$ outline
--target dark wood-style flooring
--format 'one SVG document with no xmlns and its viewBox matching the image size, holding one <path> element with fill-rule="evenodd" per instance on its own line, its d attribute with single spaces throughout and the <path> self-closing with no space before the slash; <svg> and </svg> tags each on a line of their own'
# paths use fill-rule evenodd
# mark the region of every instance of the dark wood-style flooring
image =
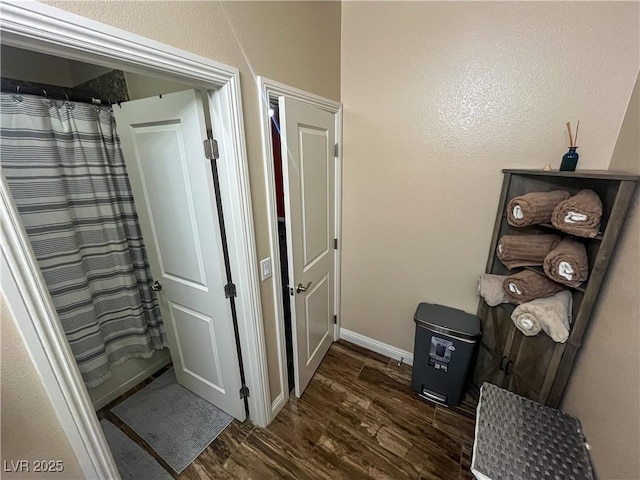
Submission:
<svg viewBox="0 0 640 480">
<path fill-rule="evenodd" d="M 418 398 L 410 388 L 411 367 L 404 365 L 398 366 L 396 361 L 344 341 L 337 341 L 330 350 L 300 400 L 292 396 L 272 423 L 265 429 L 255 427 L 248 421 L 241 423 L 234 420 L 189 467 L 178 476 L 139 436 L 108 411 L 112 406 L 135 392 L 162 372 L 137 387 L 98 412 L 99 418 L 108 418 L 156 458 L 178 480 L 226 479 L 370 479 L 461 480 L 474 479 L 469 469 L 474 431 L 475 404 L 469 396 L 460 407 L 446 408 L 428 403 Z"/>
</svg>

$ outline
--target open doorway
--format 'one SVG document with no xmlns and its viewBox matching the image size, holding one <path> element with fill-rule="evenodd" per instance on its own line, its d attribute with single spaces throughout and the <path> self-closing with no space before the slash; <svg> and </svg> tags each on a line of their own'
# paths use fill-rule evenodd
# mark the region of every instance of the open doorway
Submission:
<svg viewBox="0 0 640 480">
<path fill-rule="evenodd" d="M 280 264 L 283 314 L 286 358 L 287 384 L 287 390 L 289 394 L 294 388 L 295 382 L 293 345 L 291 315 L 291 307 L 289 279 L 289 264 L 287 244 L 286 219 L 282 157 L 282 150 L 280 128 L 280 120 L 278 102 L 277 98 L 269 98 L 269 115 L 271 119 L 270 124 L 276 199 L 276 203 L 278 230 L 278 241 Z"/>
<path fill-rule="evenodd" d="M 266 175 L 272 258 L 278 258 L 273 269 L 273 291 L 274 307 L 278 328 L 281 392 L 275 395 L 271 407 L 272 419 L 288 401 L 292 389 L 300 397 L 339 330 L 339 290 L 340 264 L 339 235 L 340 231 L 341 155 L 338 145 L 341 135 L 341 107 L 340 103 L 258 76 L 263 134 L 263 149 Z"/>
<path fill-rule="evenodd" d="M 40 53 L 2 44 L 1 48 L 2 70 L 2 91 L 4 96 L 11 98 L 7 107 L 19 107 L 27 100 L 39 98 L 57 108 L 51 112 L 69 115 L 69 122 L 73 122 L 83 105 L 91 105 L 97 117 L 108 117 L 108 106 L 153 95 L 164 94 L 189 88 L 189 84 L 169 81 Z M 168 348 L 163 348 L 137 358 L 132 358 L 109 370 L 104 369 L 89 378 L 85 378 L 85 384 L 89 383 L 88 393 L 96 410 L 101 408 L 171 361 Z M 91 170 L 74 165 L 69 165 L 70 171 L 60 173 L 77 178 L 75 183 L 65 183 L 49 174 L 50 179 L 31 179 L 18 173 L 24 160 L 17 158 L 8 166 L 10 151 L 4 158 L 4 171 L 10 187 L 14 185 L 12 195 L 15 203 L 20 192 L 18 185 L 23 185 L 22 191 L 30 187 L 48 190 L 65 188 L 66 192 L 73 195 L 69 190 L 82 183 L 92 182 Z M 86 246 L 77 244 L 78 257 L 58 260 L 69 264 L 81 262 L 87 265 L 99 256 L 110 256 L 109 251 L 85 253 Z M 32 168 L 46 167 L 50 171 L 54 170 L 49 162 L 39 165 L 36 151 Z M 49 112 L 36 100 L 32 107 L 42 110 L 43 115 Z M 53 237 L 54 249 L 63 234 Z M 52 272 L 59 268 L 55 263 L 49 266 Z M 33 202 L 31 209 L 38 209 L 38 202 Z M 69 202 L 64 195 L 58 202 Z M 45 197 L 48 203 L 55 202 L 51 197 Z M 88 174 L 83 178 L 78 176 L 80 172 Z M 109 378 L 104 379 L 104 372 L 110 374 Z M 53 143 L 45 148 L 57 148 Z M 52 130 L 53 137 L 60 134 Z M 98 230 L 106 228 L 104 222 Z M 48 287 L 51 293 L 52 286 L 50 281 Z M 101 201 L 105 202 L 106 191 Z M 39 124 L 31 128 L 42 128 Z M 46 134 L 43 127 L 41 134 Z"/>
<path fill-rule="evenodd" d="M 226 295 L 226 286 L 233 283 L 216 155 L 205 158 L 202 141 L 216 130 L 206 112 L 213 97 L 206 89 L 194 89 L 186 82 L 157 81 L 154 77 L 111 69 L 8 46 L 2 46 L 1 158 L 3 174 L 73 355 L 123 478 L 131 478 L 132 465 L 117 463 L 130 452 L 146 448 L 178 474 L 188 465 L 183 458 L 172 458 L 173 452 L 188 439 L 201 443 L 185 456 L 192 461 L 234 418 L 242 422 L 248 412 L 243 372 L 234 295 Z M 202 410 L 208 413 L 196 421 L 200 427 L 215 419 L 198 440 L 187 421 Z M 167 371 L 138 392 L 161 369 Z M 115 428 L 125 422 L 131 430 Z M 45 70 L 31 67 L 45 64 Z"/>
<path fill-rule="evenodd" d="M 265 357 L 257 279 L 257 274 L 243 130 L 238 75 L 237 70 L 162 44 L 68 14 L 44 5 L 10 3 L 3 6 L 2 27 L 4 44 L 95 64 L 187 83 L 192 87 L 203 87 L 213 93 L 212 111 L 214 129 L 222 133 L 218 143 L 220 152 L 227 160 L 219 170 L 222 199 L 232 213 L 233 220 L 227 226 L 231 269 L 237 273 L 236 288 L 243 295 L 238 300 L 239 333 L 248 374 L 248 387 L 253 391 L 249 401 L 253 421 L 259 425 L 265 424 L 264 405 L 266 393 Z M 115 478 L 117 472 L 77 369 L 72 366 L 74 361 L 59 324 L 55 310 L 21 226 L 19 214 L 4 183 L 2 193 L 3 265 L 3 290 L 12 282 L 20 287 L 20 295 L 15 288 L 6 288 L 8 305 L 22 303 L 29 314 L 18 328 L 32 357 L 85 475 L 89 478 Z"/>
</svg>

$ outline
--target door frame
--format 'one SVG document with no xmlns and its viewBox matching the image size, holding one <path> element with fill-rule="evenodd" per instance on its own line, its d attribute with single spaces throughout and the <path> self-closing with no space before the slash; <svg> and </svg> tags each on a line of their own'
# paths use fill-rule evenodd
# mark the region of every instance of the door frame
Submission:
<svg viewBox="0 0 640 480">
<path fill-rule="evenodd" d="M 236 303 L 247 386 L 250 390 L 249 405 L 251 421 L 260 426 L 267 426 L 271 412 L 264 407 L 270 398 L 250 192 L 239 74 L 238 69 L 44 4 L 14 0 L 2 0 L 0 22 L 3 44 L 114 68 L 125 68 L 130 71 L 160 78 L 187 80 L 192 86 L 200 86 L 216 91 L 215 118 L 226 128 L 220 129 L 217 140 L 222 157 L 230 160 L 219 162 L 223 202 L 226 213 L 231 266 L 239 295 Z M 0 185 L 0 214 L 2 218 L 2 290 L 10 310 L 16 315 L 16 325 L 44 385 L 50 400 L 86 477 L 102 479 L 119 478 L 118 472 L 66 339 L 7 186 L 3 180 Z"/>
<path fill-rule="evenodd" d="M 272 260 L 272 289 L 278 346 L 279 376 L 280 392 L 271 403 L 268 398 L 266 406 L 270 414 L 270 422 L 289 400 L 289 392 L 287 388 L 287 366 L 282 295 L 278 226 L 273 149 L 271 133 L 271 118 L 269 114 L 270 105 L 269 101 L 271 97 L 283 96 L 306 103 L 335 115 L 336 141 L 339 147 L 336 157 L 335 174 L 335 234 L 338 241 L 338 247 L 334 259 L 334 313 L 337 317 L 337 322 L 334 326 L 334 341 L 339 339 L 341 318 L 340 314 L 341 242 L 342 159 L 343 148 L 342 123 L 343 108 L 341 103 L 299 89 L 258 75 L 257 82 L 260 110 L 263 153 L 267 199 L 270 256 Z M 292 245 L 287 245 L 288 254 L 290 258 Z"/>
</svg>

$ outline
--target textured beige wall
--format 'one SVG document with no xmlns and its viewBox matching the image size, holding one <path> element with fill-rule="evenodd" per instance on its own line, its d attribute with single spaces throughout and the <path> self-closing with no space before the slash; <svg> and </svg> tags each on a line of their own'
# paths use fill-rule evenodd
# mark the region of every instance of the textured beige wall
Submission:
<svg viewBox="0 0 640 480">
<path fill-rule="evenodd" d="M 609 170 L 614 171 L 631 173 L 636 175 L 640 175 L 640 73 L 636 78 L 635 85 L 630 97 L 626 113 L 623 120 L 610 164 Z"/>
<path fill-rule="evenodd" d="M 79 479 L 83 477 L 79 464 L 68 440 L 58 420 L 39 376 L 26 350 L 4 298 L 0 294 L 1 352 L 1 447 L 2 479 L 39 479 L 43 478 L 62 479 Z M 63 461 L 64 471 L 59 473 L 34 473 L 35 460 Z M 15 472 L 11 462 L 17 462 L 21 460 L 28 460 L 29 471 Z"/>
<path fill-rule="evenodd" d="M 258 96 L 253 75 L 261 75 L 334 100 L 340 100 L 340 2 L 153 2 L 47 1 L 53 6 L 237 67 L 241 73 L 241 83 L 258 259 L 269 257 L 265 182 L 262 156 Z M 272 296 L 272 283 L 269 279 L 261 284 L 262 302 L 272 398 L 279 394 L 275 317 Z"/>
<path fill-rule="evenodd" d="M 419 301 L 428 301 L 475 312 L 477 305 L 475 290 L 478 274 L 484 271 L 502 178 L 501 168 L 541 168 L 548 163 L 557 168 L 568 144 L 564 122 L 580 120 L 580 168 L 607 168 L 638 69 L 639 57 L 639 3 L 601 2 L 344 2 L 342 12 L 342 102 L 344 106 L 344 142 L 342 325 L 348 329 L 412 352 L 414 332 L 413 315 Z"/>
<path fill-rule="evenodd" d="M 614 254 L 606 282 L 602 291 L 562 405 L 563 410 L 580 418 L 588 441 L 592 446 L 591 454 L 595 467 L 601 479 L 636 480 L 640 478 L 640 365 L 640 191 L 637 191 L 618 246 Z M 640 81 L 636 81 L 636 85 L 624 120 L 609 169 L 613 171 L 640 174 Z"/>
</svg>

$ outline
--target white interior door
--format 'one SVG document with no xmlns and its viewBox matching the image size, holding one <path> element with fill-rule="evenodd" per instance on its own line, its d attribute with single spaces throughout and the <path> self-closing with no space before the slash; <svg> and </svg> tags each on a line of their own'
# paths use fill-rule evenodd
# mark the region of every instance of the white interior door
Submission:
<svg viewBox="0 0 640 480">
<path fill-rule="evenodd" d="M 283 169 L 287 225 L 287 242 L 289 246 L 289 280 L 293 295 L 291 306 L 295 379 L 295 395 L 300 397 L 333 341 L 334 295 L 335 179 L 335 119 L 333 114 L 305 103 L 280 96 L 279 107 L 281 124 Z"/>
<path fill-rule="evenodd" d="M 244 403 L 239 396 L 241 381 L 230 305 L 225 295 L 226 276 L 210 161 L 205 158 L 203 144 L 206 134 L 202 100 L 198 91 L 188 90 L 170 94 L 122 103 L 121 108 L 114 106 L 115 117 L 154 280 L 161 284 L 162 289 L 158 294 L 177 379 L 180 384 L 240 420 L 245 420 Z"/>
</svg>

